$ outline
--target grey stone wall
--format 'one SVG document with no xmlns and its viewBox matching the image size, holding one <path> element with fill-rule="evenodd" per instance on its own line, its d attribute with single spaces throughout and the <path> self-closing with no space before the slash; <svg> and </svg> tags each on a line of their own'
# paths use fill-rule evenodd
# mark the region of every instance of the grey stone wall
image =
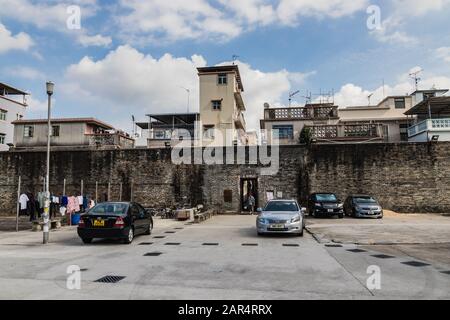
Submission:
<svg viewBox="0 0 450 320">
<path fill-rule="evenodd" d="M 66 181 L 66 195 L 79 195 L 83 179 L 85 192 L 95 196 L 96 182 L 98 186 L 98 195 L 101 200 L 108 192 L 108 182 L 111 186 L 111 200 L 119 200 L 120 183 L 122 183 L 122 200 L 134 200 L 148 207 L 159 207 L 203 204 L 209 208 L 224 212 L 229 211 L 236 212 L 240 210 L 241 178 L 256 178 L 258 182 L 260 206 L 264 205 L 267 191 L 282 192 L 284 198 L 298 199 L 302 204 L 310 192 L 335 192 L 343 199 L 352 193 L 366 193 L 375 195 L 386 208 L 404 212 L 450 212 L 450 143 L 433 144 L 373 144 L 313 145 L 310 149 L 300 146 L 280 147 L 280 168 L 277 174 L 270 176 L 261 175 L 262 165 L 174 165 L 171 160 L 171 151 L 167 149 L 151 149 L 88 151 L 56 151 L 51 154 L 51 191 L 58 194 L 62 194 L 64 178 Z M 15 213 L 18 176 L 22 177 L 22 191 L 38 192 L 42 189 L 45 166 L 45 152 L 0 152 L 0 215 L 10 215 Z M 225 202 L 224 190 L 232 191 L 232 202 Z"/>
</svg>

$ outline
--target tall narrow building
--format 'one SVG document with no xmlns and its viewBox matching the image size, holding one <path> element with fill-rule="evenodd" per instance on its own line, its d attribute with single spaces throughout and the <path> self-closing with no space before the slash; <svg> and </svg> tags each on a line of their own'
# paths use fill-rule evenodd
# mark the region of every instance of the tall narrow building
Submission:
<svg viewBox="0 0 450 320">
<path fill-rule="evenodd" d="M 236 65 L 230 65 L 228 66 L 202 67 L 198 69 L 200 85 L 200 112 L 202 141 L 204 145 L 220 146 L 243 145 L 247 145 L 246 124 L 243 112 L 245 111 L 245 105 L 241 94 L 244 90 L 238 66 Z"/>
</svg>

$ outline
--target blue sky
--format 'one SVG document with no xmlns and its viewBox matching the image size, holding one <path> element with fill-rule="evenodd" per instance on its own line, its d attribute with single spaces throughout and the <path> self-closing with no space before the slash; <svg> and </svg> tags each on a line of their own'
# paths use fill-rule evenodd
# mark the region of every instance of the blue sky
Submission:
<svg viewBox="0 0 450 320">
<path fill-rule="evenodd" d="M 341 106 L 367 104 L 367 95 L 374 93 L 372 102 L 382 99 L 382 82 L 384 78 L 386 94 L 403 94 L 412 91 L 412 82 L 408 75 L 414 69 L 423 68 L 421 87 L 450 87 L 450 0 L 391 0 L 379 1 L 357 0 L 210 0 L 140 0 L 118 1 L 86 0 L 59 1 L 53 0 L 0 0 L 0 80 L 28 91 L 32 94 L 27 118 L 45 117 L 45 80 L 53 80 L 56 84 L 54 115 L 62 117 L 93 116 L 130 131 L 132 114 L 143 121 L 147 112 L 181 112 L 186 110 L 186 93 L 181 87 L 192 89 L 191 111 L 196 109 L 198 98 L 196 66 L 213 65 L 229 61 L 235 53 L 243 76 L 248 121 L 251 128 L 256 128 L 265 102 L 275 105 L 285 105 L 290 91 L 301 90 L 294 104 L 303 104 L 306 92 L 335 91 L 335 102 Z M 74 22 L 68 8 L 75 5 L 80 8 L 81 29 L 68 29 L 67 20 Z M 379 10 L 380 16 L 374 15 L 374 4 Z M 375 22 L 368 27 L 367 21 L 373 17 Z"/>
</svg>

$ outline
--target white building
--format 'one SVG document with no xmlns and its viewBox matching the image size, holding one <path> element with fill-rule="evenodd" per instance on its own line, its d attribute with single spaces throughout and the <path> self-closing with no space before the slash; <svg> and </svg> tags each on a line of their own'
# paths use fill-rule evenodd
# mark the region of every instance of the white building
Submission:
<svg viewBox="0 0 450 320">
<path fill-rule="evenodd" d="M 9 151 L 9 145 L 12 145 L 14 140 L 14 126 L 11 122 L 22 119 L 25 113 L 27 105 L 26 99 L 27 93 L 21 90 L 12 87 L 3 83 L 0 83 L 0 151 Z"/>
</svg>

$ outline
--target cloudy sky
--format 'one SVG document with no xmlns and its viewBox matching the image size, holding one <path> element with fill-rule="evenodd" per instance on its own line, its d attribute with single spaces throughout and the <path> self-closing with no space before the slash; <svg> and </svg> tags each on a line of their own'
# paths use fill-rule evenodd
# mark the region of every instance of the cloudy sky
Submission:
<svg viewBox="0 0 450 320">
<path fill-rule="evenodd" d="M 385 94 L 403 94 L 412 92 L 413 84 L 408 73 L 421 69 L 421 89 L 450 87 L 450 0 L 244 0 L 74 0 L 68 1 L 46 0 L 0 0 L 0 80 L 32 93 L 27 118 L 45 117 L 45 80 L 53 80 L 56 84 L 54 115 L 61 117 L 94 116 L 126 130 L 131 129 L 131 114 L 144 121 L 146 113 L 183 112 L 187 109 L 187 93 L 182 87 L 191 89 L 191 111 L 198 110 L 198 83 L 196 67 L 230 62 L 236 54 L 246 90 L 244 97 L 248 111 L 246 115 L 251 128 L 257 128 L 265 102 L 278 106 L 287 104 L 289 92 L 300 90 L 294 101 L 295 105 L 304 103 L 307 93 L 335 92 L 335 102 L 341 106 L 368 104 L 368 95 L 373 93 L 372 102 L 378 102 L 383 96 L 383 79 Z"/>
</svg>

